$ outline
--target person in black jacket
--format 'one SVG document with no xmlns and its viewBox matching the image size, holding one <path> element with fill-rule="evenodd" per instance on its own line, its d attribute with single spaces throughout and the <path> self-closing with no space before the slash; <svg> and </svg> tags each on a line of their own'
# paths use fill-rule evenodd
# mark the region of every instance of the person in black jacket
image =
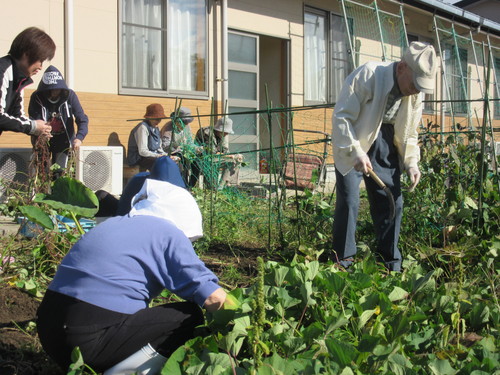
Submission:
<svg viewBox="0 0 500 375">
<path fill-rule="evenodd" d="M 85 113 L 75 92 L 68 87 L 62 75 L 58 69 L 51 65 L 45 71 L 37 89 L 32 95 L 30 101 L 28 110 L 30 117 L 36 120 L 42 120 L 51 125 L 51 131 L 52 137 L 49 142 L 49 150 L 51 157 L 51 163 L 56 163 L 62 168 L 66 168 L 68 153 L 71 148 L 77 150 L 81 144 L 88 132 L 88 117 Z M 33 146 L 36 142 L 37 138 L 35 135 L 32 139 Z M 77 131 L 75 135 L 75 121 L 77 127 Z"/>
<path fill-rule="evenodd" d="M 24 112 L 24 88 L 33 82 L 30 77 L 39 72 L 42 68 L 43 62 L 47 60 L 51 60 L 54 56 L 56 48 L 55 44 L 51 37 L 43 31 L 35 27 L 30 27 L 18 34 L 12 43 L 8 55 L 0 58 L 0 134 L 4 131 L 8 131 L 19 132 L 32 135 L 43 135 L 50 138 L 51 127 L 42 120 L 32 120 L 27 117 Z"/>
</svg>

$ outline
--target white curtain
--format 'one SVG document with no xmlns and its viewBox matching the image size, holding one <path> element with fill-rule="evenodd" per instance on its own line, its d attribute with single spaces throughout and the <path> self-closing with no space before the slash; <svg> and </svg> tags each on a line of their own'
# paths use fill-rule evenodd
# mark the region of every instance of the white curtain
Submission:
<svg viewBox="0 0 500 375">
<path fill-rule="evenodd" d="M 315 14 L 305 12 L 304 33 L 304 89 L 305 100 L 312 101 L 326 102 L 327 73 L 326 68 L 326 42 L 325 17 Z"/>
<path fill-rule="evenodd" d="M 123 0 L 123 10 L 122 61 L 123 71 L 122 85 L 125 87 L 163 89 L 162 63 L 162 18 L 163 14 L 162 5 L 163 0 Z"/>
<path fill-rule="evenodd" d="M 344 21 L 342 17 L 334 15 L 332 15 L 332 20 L 331 24 L 332 32 L 332 95 L 332 101 L 335 103 L 340 92 L 345 79 L 352 69 L 347 47 L 348 38 Z"/>
<path fill-rule="evenodd" d="M 168 53 L 168 62 L 167 67 L 168 75 L 169 89 L 187 91 L 199 91 L 204 90 L 205 71 L 206 57 L 206 33 L 205 0 L 170 0 L 168 4 L 168 44 L 169 48 Z"/>
</svg>

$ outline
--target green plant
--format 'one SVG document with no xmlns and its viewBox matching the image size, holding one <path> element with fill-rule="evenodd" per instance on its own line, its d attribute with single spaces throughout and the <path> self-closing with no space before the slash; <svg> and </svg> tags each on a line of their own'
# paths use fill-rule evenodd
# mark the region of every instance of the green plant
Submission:
<svg viewBox="0 0 500 375">
<path fill-rule="evenodd" d="M 500 370 L 499 357 L 497 352 L 498 332 L 496 328 L 498 304 L 484 298 L 491 293 L 490 285 L 478 279 L 460 286 L 443 278 L 443 271 L 439 269 L 426 272 L 414 261 L 403 273 L 384 276 L 372 257 L 368 256 L 362 261 L 355 264 L 352 273 L 340 272 L 332 266 L 298 257 L 288 265 L 267 261 L 252 288 L 234 290 L 231 294 L 238 299 L 240 307 L 234 310 L 224 310 L 214 313 L 209 324 L 214 333 L 210 336 L 191 340 L 172 355 L 163 371 L 169 374 L 215 374 L 225 368 L 228 373 L 346 374 L 442 374 L 493 373 Z M 264 302 L 265 310 L 258 308 Z"/>
<path fill-rule="evenodd" d="M 402 227 L 402 237 L 406 237 L 406 242 L 415 241 L 437 247 L 442 247 L 455 242 L 459 243 L 473 236 L 480 239 L 498 235 L 500 228 L 500 208 L 498 204 L 500 197 L 498 189 L 498 178 L 496 174 L 488 172 L 488 168 L 484 168 L 484 175 L 480 175 L 481 163 L 478 157 L 477 135 L 471 134 L 466 138 L 459 136 L 449 136 L 444 142 L 438 141 L 437 136 L 426 135 L 422 137 L 422 159 L 420 165 L 422 176 L 421 180 L 415 192 L 404 192 L 405 210 Z M 483 183 L 482 196 L 479 196 L 479 185 Z"/>
</svg>

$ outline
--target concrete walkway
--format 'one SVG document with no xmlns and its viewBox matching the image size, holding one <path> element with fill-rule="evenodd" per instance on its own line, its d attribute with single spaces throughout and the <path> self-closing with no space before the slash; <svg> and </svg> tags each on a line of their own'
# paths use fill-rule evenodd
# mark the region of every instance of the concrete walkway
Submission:
<svg viewBox="0 0 500 375">
<path fill-rule="evenodd" d="M 17 233 L 19 229 L 19 225 L 12 217 L 0 216 L 0 235 L 4 236 L 6 235 L 15 234 Z"/>
</svg>

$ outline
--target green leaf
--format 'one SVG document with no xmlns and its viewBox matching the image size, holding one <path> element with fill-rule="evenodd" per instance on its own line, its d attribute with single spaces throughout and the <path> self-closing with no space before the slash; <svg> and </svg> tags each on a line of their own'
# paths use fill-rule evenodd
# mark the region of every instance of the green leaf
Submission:
<svg viewBox="0 0 500 375">
<path fill-rule="evenodd" d="M 360 342 L 358 346 L 358 350 L 362 352 L 367 352 L 371 353 L 379 342 L 380 338 L 371 335 L 365 334 L 362 337 Z"/>
<path fill-rule="evenodd" d="M 389 341 L 393 341 L 408 332 L 410 328 L 409 320 L 405 314 L 400 311 L 397 316 L 395 316 L 387 327 L 387 337 Z"/>
<path fill-rule="evenodd" d="M 306 264 L 306 275 L 305 273 L 306 280 L 311 281 L 315 278 L 318 273 L 319 267 L 319 262 L 317 261 L 313 261 Z"/>
<path fill-rule="evenodd" d="M 18 208 L 21 213 L 31 221 L 42 226 L 47 229 L 52 230 L 54 229 L 54 223 L 49 215 L 37 206 L 20 206 Z"/>
<path fill-rule="evenodd" d="M 196 338 L 189 340 L 183 345 L 176 349 L 170 356 L 164 366 L 161 372 L 162 375 L 182 375 L 183 373 L 182 369 L 184 365 L 187 365 L 186 361 L 193 357 L 188 354 L 192 353 L 195 347 L 200 347 L 203 340 L 202 337 L 196 337 Z M 197 362 L 202 362 L 199 358 Z"/>
<path fill-rule="evenodd" d="M 316 301 L 313 297 L 312 284 L 310 281 L 306 281 L 308 282 L 303 283 L 300 287 L 301 294 L 303 298 L 307 305 L 315 305 Z"/>
<path fill-rule="evenodd" d="M 329 354 L 333 361 L 337 363 L 342 367 L 350 365 L 355 359 L 358 352 L 355 347 L 350 344 L 340 341 L 336 339 L 326 339 L 325 343 L 329 351 Z"/>
<path fill-rule="evenodd" d="M 470 320 L 469 324 L 474 330 L 478 330 L 489 321 L 490 314 L 490 310 L 488 306 L 484 303 L 480 302 L 476 302 L 471 311 L 470 312 Z"/>
<path fill-rule="evenodd" d="M 448 360 L 433 359 L 429 364 L 429 367 L 434 375 L 452 375 L 456 374 L 457 370 L 456 372 L 451 366 Z"/>
<path fill-rule="evenodd" d="M 298 373 L 298 368 L 302 367 L 295 361 L 289 359 L 285 359 L 274 353 L 271 357 L 267 358 L 263 361 L 263 365 L 258 369 L 258 374 L 261 375 L 270 374 L 268 375 L 290 374 L 294 374 Z"/>
<path fill-rule="evenodd" d="M 363 328 L 370 318 L 374 315 L 375 311 L 375 309 L 371 309 L 373 310 L 365 310 L 361 315 L 358 322 L 358 328 L 361 329 Z"/>
<path fill-rule="evenodd" d="M 300 304 L 301 300 L 290 296 L 287 289 L 281 288 L 277 291 L 277 298 L 280 303 L 284 309 L 287 309 L 296 305 Z"/>
<path fill-rule="evenodd" d="M 326 280 L 331 287 L 332 291 L 338 295 L 340 296 L 346 287 L 346 280 L 342 277 L 337 274 L 338 273 L 328 272 L 326 275 Z"/>
<path fill-rule="evenodd" d="M 276 286 L 282 286 L 283 283 L 289 271 L 289 268 L 287 267 L 280 267 L 274 270 L 274 282 Z"/>
<path fill-rule="evenodd" d="M 74 370 L 82 369 L 81 368 L 85 365 L 84 362 L 83 357 L 79 348 L 80 347 L 76 347 L 72 350 L 71 354 L 71 358 L 72 364 L 70 365 L 70 369 L 76 373 L 80 373 L 79 372 Z"/>
<path fill-rule="evenodd" d="M 405 299 L 408 297 L 409 293 L 403 289 L 397 286 L 396 286 L 389 295 L 388 297 L 391 302 L 393 302 Z"/>
<path fill-rule="evenodd" d="M 464 200 L 464 205 L 470 208 L 477 210 L 478 208 L 478 207 L 475 201 L 471 198 L 467 196 Z"/>
<path fill-rule="evenodd" d="M 99 206 L 98 199 L 91 189 L 88 188 L 79 181 L 75 179 L 67 177 L 60 177 L 52 184 L 51 194 L 46 195 L 38 193 L 34 200 L 36 202 L 44 203 L 56 210 L 65 210 L 70 211 L 79 216 L 88 217 L 92 217 L 97 213 Z"/>
</svg>

